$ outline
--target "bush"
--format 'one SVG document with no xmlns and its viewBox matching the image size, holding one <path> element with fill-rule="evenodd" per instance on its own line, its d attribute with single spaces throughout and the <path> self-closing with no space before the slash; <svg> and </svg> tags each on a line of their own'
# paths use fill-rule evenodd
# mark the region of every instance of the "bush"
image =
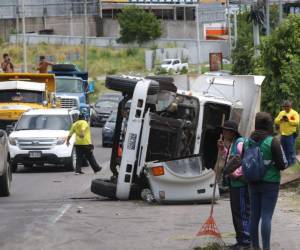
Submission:
<svg viewBox="0 0 300 250">
<path fill-rule="evenodd" d="M 126 55 L 129 56 L 136 56 L 138 53 L 138 49 L 136 48 L 127 48 L 126 51 Z"/>
<path fill-rule="evenodd" d="M 187 74 L 188 72 L 188 68 L 184 67 L 183 67 L 180 72 L 180 74 Z"/>
</svg>

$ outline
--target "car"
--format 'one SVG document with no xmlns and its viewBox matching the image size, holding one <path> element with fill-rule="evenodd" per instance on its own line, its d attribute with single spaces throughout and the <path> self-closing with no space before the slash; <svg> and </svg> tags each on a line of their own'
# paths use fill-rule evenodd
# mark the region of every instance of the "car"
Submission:
<svg viewBox="0 0 300 250">
<path fill-rule="evenodd" d="M 117 110 L 119 102 L 115 100 L 109 99 L 100 99 L 102 100 L 98 100 L 95 105 L 91 105 L 91 115 L 90 122 L 91 126 L 98 126 L 103 127 L 103 126 L 108 118 L 111 114 L 112 112 Z"/>
<path fill-rule="evenodd" d="M 102 134 L 102 145 L 103 147 L 112 146 L 113 142 L 114 133 L 116 122 L 117 116 L 117 112 L 113 112 L 107 120 L 104 126 L 103 125 Z"/>
<path fill-rule="evenodd" d="M 6 132 L 4 130 L 0 130 L 0 179 L 0 196 L 9 196 L 11 192 L 11 185 L 12 179 L 11 168 L 9 163 L 8 146 L 8 140 Z"/>
<path fill-rule="evenodd" d="M 69 147 L 66 144 L 66 139 L 69 133 L 69 130 L 76 116 L 78 116 L 78 110 L 71 110 L 54 108 L 52 109 L 33 109 L 23 113 L 23 114 L 16 124 L 9 136 L 9 154 L 12 171 L 17 172 L 18 164 L 22 163 L 26 167 L 32 167 L 36 164 L 43 165 L 46 163 L 63 165 L 70 170 L 75 170 L 76 164 L 76 154 L 74 146 L 75 138 L 74 134 L 71 138 Z"/>
<path fill-rule="evenodd" d="M 169 72 L 169 71 L 173 70 L 175 72 L 179 72 L 184 69 L 188 70 L 188 63 L 182 63 L 180 59 L 166 59 L 161 63 L 160 67 L 164 69 Z"/>
</svg>

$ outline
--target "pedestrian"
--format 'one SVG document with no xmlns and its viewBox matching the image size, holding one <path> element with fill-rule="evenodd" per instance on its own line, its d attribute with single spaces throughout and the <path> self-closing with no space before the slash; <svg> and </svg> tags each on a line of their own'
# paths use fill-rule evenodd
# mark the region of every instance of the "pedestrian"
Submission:
<svg viewBox="0 0 300 250">
<path fill-rule="evenodd" d="M 249 183 L 250 202 L 251 205 L 250 210 L 250 238 L 253 249 L 259 249 L 259 238 L 258 234 L 259 228 L 259 223 L 261 220 L 261 234 L 263 250 L 269 250 L 270 248 L 271 222 L 278 196 L 280 180 L 280 171 L 286 168 L 287 164 L 280 142 L 273 135 L 273 119 L 269 113 L 263 112 L 256 113 L 255 122 L 255 131 L 250 135 L 250 139 L 258 143 L 261 151 L 266 170 L 265 174 L 261 181 Z M 247 148 L 247 142 L 244 143 L 244 148 Z"/>
<path fill-rule="evenodd" d="M 2 71 L 5 73 L 10 73 L 14 72 L 14 65 L 12 63 L 8 53 L 4 53 L 3 56 L 3 62 L 1 64 Z"/>
<path fill-rule="evenodd" d="M 45 57 L 46 56 L 41 55 L 43 56 L 40 56 L 40 61 L 38 66 L 37 69 L 39 72 L 40 73 L 48 73 L 48 66 L 52 66 L 54 64 L 52 63 L 47 61 Z"/>
<path fill-rule="evenodd" d="M 250 248 L 249 222 L 250 218 L 250 203 L 248 189 L 248 185 L 243 179 L 241 170 L 240 161 L 234 169 L 228 173 L 229 184 L 230 204 L 232 216 L 233 223 L 236 234 L 236 243 L 229 248 L 231 249 L 246 249 Z M 224 122 L 222 129 L 222 133 L 224 140 L 218 140 L 218 149 L 222 152 L 225 157 L 225 166 L 224 173 L 226 174 L 226 169 L 227 165 L 234 157 L 238 156 L 239 159 L 243 150 L 243 145 L 245 138 L 241 136 L 238 130 L 238 125 L 235 121 L 229 120 Z"/>
<path fill-rule="evenodd" d="M 299 114 L 293 109 L 292 108 L 292 104 L 289 100 L 285 100 L 287 101 L 284 101 L 282 106 L 283 110 L 279 112 L 278 116 L 275 119 L 275 124 L 279 126 L 280 133 L 281 137 L 280 141 L 282 146 L 289 165 L 289 166 L 295 163 L 295 143 L 297 135 L 299 123 Z"/>
<path fill-rule="evenodd" d="M 77 157 L 75 174 L 83 174 L 85 173 L 80 170 L 83 166 L 83 161 L 84 157 L 87 159 L 95 174 L 96 173 L 98 172 L 102 169 L 98 164 L 94 156 L 93 152 L 94 146 L 92 145 L 90 129 L 89 125 L 85 119 L 84 118 L 84 114 L 80 113 L 77 121 L 76 122 L 72 124 L 69 134 L 67 138 L 67 145 L 70 145 L 69 141 L 73 134 L 75 133 L 76 137 L 75 142 L 76 157 Z"/>
</svg>

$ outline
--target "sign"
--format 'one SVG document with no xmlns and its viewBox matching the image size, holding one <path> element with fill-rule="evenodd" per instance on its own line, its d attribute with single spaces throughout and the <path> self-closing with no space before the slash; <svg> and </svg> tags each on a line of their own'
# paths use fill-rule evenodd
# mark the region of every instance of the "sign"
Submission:
<svg viewBox="0 0 300 250">
<path fill-rule="evenodd" d="M 222 53 L 209 53 L 209 57 L 210 71 L 217 71 L 222 70 Z"/>
<path fill-rule="evenodd" d="M 227 26 L 225 22 L 221 22 L 219 23 L 213 23 L 205 24 L 203 25 L 204 29 L 204 36 L 205 40 L 228 40 L 228 30 Z"/>
</svg>

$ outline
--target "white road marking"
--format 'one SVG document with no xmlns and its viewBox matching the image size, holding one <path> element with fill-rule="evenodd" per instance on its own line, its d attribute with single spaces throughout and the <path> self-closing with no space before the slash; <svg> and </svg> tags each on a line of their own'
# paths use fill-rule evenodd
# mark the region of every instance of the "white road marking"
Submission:
<svg viewBox="0 0 300 250">
<path fill-rule="evenodd" d="M 70 204 L 66 204 L 62 205 L 56 213 L 55 215 L 50 218 L 50 222 L 53 226 L 68 210 L 69 209 L 70 209 L 72 205 Z"/>
</svg>

